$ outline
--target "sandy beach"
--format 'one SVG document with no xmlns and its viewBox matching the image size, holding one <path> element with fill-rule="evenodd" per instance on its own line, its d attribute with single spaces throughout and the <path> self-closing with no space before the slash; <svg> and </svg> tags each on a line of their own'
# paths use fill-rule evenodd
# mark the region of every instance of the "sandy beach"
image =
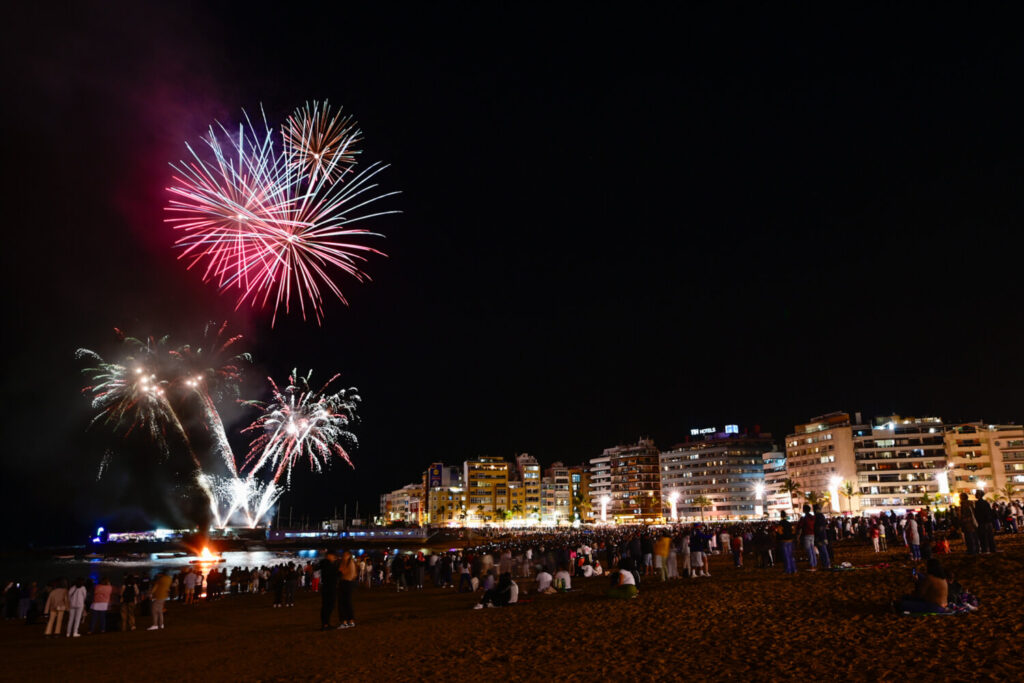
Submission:
<svg viewBox="0 0 1024 683">
<path fill-rule="evenodd" d="M 1016 680 L 1024 663 L 1024 536 L 998 538 L 1002 553 L 967 558 L 958 543 L 943 562 L 982 601 L 979 613 L 963 616 L 898 616 L 888 612 L 888 600 L 910 590 L 912 565 L 901 550 L 877 555 L 865 547 L 839 547 L 838 560 L 866 566 L 854 570 L 810 573 L 802 562 L 798 576 L 788 578 L 778 569 L 735 568 L 722 556 L 712 558 L 712 578 L 644 582 L 638 598 L 624 602 L 605 599 L 606 578 L 576 579 L 571 594 L 536 596 L 528 580 L 522 604 L 507 608 L 471 610 L 479 596 L 432 588 L 401 593 L 385 588 L 358 591 L 356 599 L 357 628 L 341 631 L 318 631 L 319 595 L 301 592 L 294 608 L 271 609 L 269 596 L 229 596 L 219 602 L 168 606 L 166 630 L 45 639 L 42 625 L 27 627 L 21 621 L 0 624 L 4 649 L 0 677 L 5 680 L 252 680 L 483 680 L 497 676 L 509 680 L 534 680 L 583 676 L 588 680 L 780 680 Z"/>
</svg>

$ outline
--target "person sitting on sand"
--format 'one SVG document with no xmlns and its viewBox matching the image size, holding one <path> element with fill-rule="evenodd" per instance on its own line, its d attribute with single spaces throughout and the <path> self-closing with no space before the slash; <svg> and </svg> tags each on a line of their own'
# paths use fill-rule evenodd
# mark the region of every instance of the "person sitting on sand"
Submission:
<svg viewBox="0 0 1024 683">
<path fill-rule="evenodd" d="M 607 592 L 608 597 L 614 599 L 624 599 L 635 598 L 638 593 L 635 577 L 632 570 L 633 562 L 629 559 L 624 559 L 620 564 L 620 568 L 611 574 L 613 583 L 612 587 Z"/>
<path fill-rule="evenodd" d="M 602 566 L 599 560 L 595 560 L 593 567 L 593 572 L 594 576 L 599 576 L 603 575 L 604 571 Z"/>
<path fill-rule="evenodd" d="M 945 613 L 948 600 L 948 591 L 949 587 L 946 577 L 946 573 L 940 562 L 933 558 L 927 562 L 927 572 L 918 578 L 913 594 L 902 598 L 894 603 L 897 610 L 906 614 L 917 613 Z"/>
<path fill-rule="evenodd" d="M 489 590 L 485 591 L 481 599 L 474 607 L 474 609 L 481 609 L 485 607 L 499 607 L 506 606 L 511 603 L 512 589 L 512 578 L 510 572 L 502 573 L 496 586 Z"/>
<path fill-rule="evenodd" d="M 560 592 L 563 592 L 571 590 L 571 578 L 570 574 L 564 565 L 556 572 L 553 578 L 553 585 L 556 590 Z"/>
<path fill-rule="evenodd" d="M 553 593 L 556 591 L 551 587 L 553 576 L 542 567 L 536 578 L 537 584 L 537 593 Z"/>
</svg>

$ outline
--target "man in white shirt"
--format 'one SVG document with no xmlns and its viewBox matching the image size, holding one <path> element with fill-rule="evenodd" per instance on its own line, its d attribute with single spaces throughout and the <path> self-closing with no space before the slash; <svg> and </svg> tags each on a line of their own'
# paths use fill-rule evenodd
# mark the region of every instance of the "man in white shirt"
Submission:
<svg viewBox="0 0 1024 683">
<path fill-rule="evenodd" d="M 537 593 L 554 592 L 551 586 L 553 578 L 552 575 L 542 568 L 536 577 L 537 583 Z"/>
</svg>

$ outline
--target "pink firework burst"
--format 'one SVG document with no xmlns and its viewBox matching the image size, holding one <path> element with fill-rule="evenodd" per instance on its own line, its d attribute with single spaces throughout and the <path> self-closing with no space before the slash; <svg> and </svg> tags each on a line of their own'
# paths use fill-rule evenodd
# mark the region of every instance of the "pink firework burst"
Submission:
<svg viewBox="0 0 1024 683">
<path fill-rule="evenodd" d="M 204 280 L 238 292 L 236 308 L 247 302 L 258 307 L 273 306 L 272 326 L 280 308 L 290 314 L 294 297 L 305 320 L 309 314 L 322 321 L 325 289 L 347 304 L 334 276 L 341 272 L 361 282 L 370 278 L 362 268 L 369 254 L 385 255 L 361 241 L 382 235 L 354 226 L 396 210 L 373 211 L 375 203 L 398 192 L 379 193 L 375 177 L 388 166 L 378 162 L 354 173 L 346 147 L 335 147 L 329 159 L 319 166 L 296 162 L 287 150 L 297 149 L 294 140 L 278 147 L 275 133 L 263 118 L 262 130 L 254 126 L 247 115 L 235 135 L 222 126 L 211 127 L 204 141 L 208 154 L 200 155 L 189 145 L 190 159 L 171 166 L 174 170 L 167 222 L 184 233 L 176 242 L 191 269 L 200 265 Z M 326 105 L 316 111 L 327 117 L 331 114 Z M 318 138 L 307 147 L 325 148 Z M 308 126 L 309 134 L 319 136 L 317 126 Z"/>
</svg>

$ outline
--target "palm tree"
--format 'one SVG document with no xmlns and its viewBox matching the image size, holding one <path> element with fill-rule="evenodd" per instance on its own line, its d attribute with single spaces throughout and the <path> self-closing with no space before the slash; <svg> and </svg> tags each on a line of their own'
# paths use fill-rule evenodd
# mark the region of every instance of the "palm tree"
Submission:
<svg viewBox="0 0 1024 683">
<path fill-rule="evenodd" d="M 811 491 L 806 494 L 805 498 L 807 502 L 813 506 L 816 505 L 823 505 L 830 501 L 830 494 L 824 491 L 818 492 Z"/>
<path fill-rule="evenodd" d="M 704 509 L 712 506 L 712 501 L 705 496 L 701 495 L 694 499 L 693 502 L 699 509 L 702 523 L 704 522 Z"/>
<path fill-rule="evenodd" d="M 591 509 L 591 505 L 588 498 L 580 494 L 578 494 L 573 497 L 573 507 L 582 522 L 590 513 Z"/>
<path fill-rule="evenodd" d="M 801 496 L 802 492 L 799 485 L 791 478 L 787 478 L 780 484 L 780 490 L 789 496 L 791 503 L 791 507 L 796 507 L 793 503 L 794 498 Z"/>
<path fill-rule="evenodd" d="M 468 516 L 468 511 L 464 508 L 463 507 L 459 515 L 459 519 L 464 523 Z"/>
<path fill-rule="evenodd" d="M 1008 501 L 1012 501 L 1018 490 L 1013 481 L 1007 481 L 1003 487 L 994 491 L 992 495 L 993 500 L 997 501 L 1005 499 Z"/>
<path fill-rule="evenodd" d="M 497 507 L 495 510 L 495 517 L 496 521 L 502 521 L 505 519 L 505 515 L 506 511 L 503 507 Z"/>
<path fill-rule="evenodd" d="M 485 508 L 483 504 L 479 504 L 476 509 L 476 513 L 478 517 L 482 520 L 484 519 L 484 514 Z"/>
<path fill-rule="evenodd" d="M 839 489 L 839 493 L 847 500 L 849 511 L 852 515 L 852 498 L 860 495 L 860 492 L 856 490 L 852 482 L 849 481 L 844 483 L 843 487 Z"/>
<path fill-rule="evenodd" d="M 521 516 L 523 511 L 522 506 L 517 503 L 512 506 L 511 511 L 514 516 Z"/>
</svg>

